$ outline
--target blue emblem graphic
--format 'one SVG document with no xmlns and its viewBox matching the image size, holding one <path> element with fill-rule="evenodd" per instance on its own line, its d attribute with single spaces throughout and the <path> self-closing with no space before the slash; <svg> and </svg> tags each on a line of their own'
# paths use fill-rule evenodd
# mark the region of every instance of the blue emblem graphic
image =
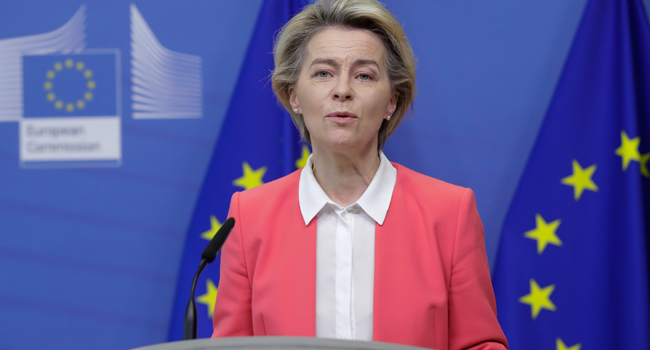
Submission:
<svg viewBox="0 0 650 350">
<path fill-rule="evenodd" d="M 51 55 L 23 56 L 24 98 L 24 117 L 63 117 L 118 116 L 118 98 L 116 76 L 117 53 L 86 54 L 82 53 L 69 55 Z"/>
</svg>

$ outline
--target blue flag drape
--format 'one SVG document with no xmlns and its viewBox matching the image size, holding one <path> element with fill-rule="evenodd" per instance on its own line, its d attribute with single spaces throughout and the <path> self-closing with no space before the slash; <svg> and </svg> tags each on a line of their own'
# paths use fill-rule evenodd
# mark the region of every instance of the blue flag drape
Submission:
<svg viewBox="0 0 650 350">
<path fill-rule="evenodd" d="M 650 349 L 650 325 L 648 279 L 648 231 L 650 227 L 650 175 L 648 168 L 650 149 L 650 31 L 642 0 L 589 0 L 556 90 L 503 227 L 494 278 L 499 318 L 512 349 L 594 350 L 599 349 Z"/>
<path fill-rule="evenodd" d="M 199 195 L 187 235 L 169 332 L 169 340 L 180 340 L 183 336 L 183 319 L 193 277 L 200 262 L 200 254 L 210 239 L 226 218 L 231 196 L 235 191 L 240 191 L 254 187 L 288 174 L 296 170 L 308 154 L 308 148 L 300 143 L 300 135 L 292 123 L 289 115 L 278 103 L 271 89 L 270 73 L 274 66 L 272 52 L 274 35 L 290 18 L 309 3 L 305 0 L 264 0 L 230 104 Z M 202 273 L 197 286 L 198 337 L 209 337 L 212 333 L 212 314 L 217 294 L 220 257 Z"/>
</svg>

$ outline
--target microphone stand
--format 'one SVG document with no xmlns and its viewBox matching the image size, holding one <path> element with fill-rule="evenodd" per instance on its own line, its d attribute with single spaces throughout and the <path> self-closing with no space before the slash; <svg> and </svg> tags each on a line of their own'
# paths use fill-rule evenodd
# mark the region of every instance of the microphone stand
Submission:
<svg viewBox="0 0 650 350">
<path fill-rule="evenodd" d="M 186 308 L 184 326 L 183 339 L 188 340 L 197 339 L 197 314 L 195 302 L 195 291 L 199 276 L 202 271 L 208 263 L 204 258 L 200 264 L 198 269 L 194 277 L 191 289 L 191 294 Z"/>
<path fill-rule="evenodd" d="M 212 238 L 204 250 L 201 255 L 202 260 L 196 273 L 192 285 L 190 298 L 186 307 L 185 318 L 183 329 L 183 339 L 188 340 L 197 339 L 197 315 L 196 306 L 194 301 L 195 297 L 195 291 L 199 276 L 202 271 L 207 265 L 215 260 L 217 255 L 235 224 L 235 219 L 231 217 L 227 219 L 218 231 Z"/>
</svg>

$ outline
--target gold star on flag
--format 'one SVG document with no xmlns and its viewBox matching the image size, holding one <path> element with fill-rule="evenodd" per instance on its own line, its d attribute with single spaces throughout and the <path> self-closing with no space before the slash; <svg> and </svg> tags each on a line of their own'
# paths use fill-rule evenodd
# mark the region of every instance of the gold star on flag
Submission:
<svg viewBox="0 0 650 350">
<path fill-rule="evenodd" d="M 642 175 L 646 177 L 646 178 L 650 178 L 650 173 L 648 170 L 647 164 L 649 159 L 650 159 L 650 153 L 645 153 L 647 154 L 643 154 L 640 159 L 640 168 Z"/>
<path fill-rule="evenodd" d="M 621 145 L 617 150 L 616 148 L 615 154 L 622 157 L 623 170 L 627 170 L 627 169 L 631 160 L 640 161 L 640 154 L 638 149 L 640 141 L 640 137 L 637 137 L 630 140 L 625 132 L 626 131 L 621 131 Z"/>
<path fill-rule="evenodd" d="M 201 295 L 197 299 L 198 302 L 204 304 L 208 307 L 208 314 L 211 319 L 213 316 L 214 310 L 217 294 L 217 289 L 211 279 L 207 279 L 206 286 L 206 294 Z"/>
<path fill-rule="evenodd" d="M 530 279 L 530 294 L 523 296 L 519 299 L 520 302 L 531 306 L 532 319 L 536 319 L 542 309 L 546 309 L 551 311 L 555 311 L 556 307 L 550 299 L 550 295 L 554 290 L 555 286 L 551 285 L 541 289 L 534 279 Z"/>
<path fill-rule="evenodd" d="M 597 192 L 598 188 L 591 178 L 596 170 L 596 166 L 595 164 L 587 168 L 583 169 L 576 159 L 572 161 L 573 170 L 573 174 L 569 176 L 562 179 L 560 183 L 574 187 L 574 198 L 577 202 L 581 196 L 584 190 L 586 189 Z"/>
<path fill-rule="evenodd" d="M 536 228 L 532 230 L 525 232 L 524 236 L 527 238 L 533 239 L 537 241 L 537 250 L 538 254 L 542 254 L 548 244 L 552 244 L 558 246 L 562 245 L 561 241 L 556 234 L 556 231 L 559 226 L 561 222 L 559 218 L 551 223 L 547 223 L 540 214 L 536 214 Z"/>
<path fill-rule="evenodd" d="M 221 227 L 222 225 L 214 215 L 210 215 L 210 220 L 211 228 L 201 234 L 201 238 L 208 240 L 211 240 L 217 232 Z"/>
<path fill-rule="evenodd" d="M 244 188 L 246 190 L 262 185 L 264 183 L 262 179 L 268 169 L 264 166 L 254 171 L 247 162 L 243 162 L 243 176 L 234 180 L 232 185 Z"/>
<path fill-rule="evenodd" d="M 310 155 L 311 154 L 309 149 L 307 146 L 303 145 L 302 150 L 302 154 L 300 159 L 296 160 L 295 164 L 298 169 L 302 168 L 306 165 L 307 161 L 307 160 Z"/>
<path fill-rule="evenodd" d="M 565 343 L 559 338 L 557 338 L 556 341 L 556 350 L 580 350 L 581 348 L 581 344 L 577 344 L 573 346 L 569 347 L 567 347 Z"/>
</svg>

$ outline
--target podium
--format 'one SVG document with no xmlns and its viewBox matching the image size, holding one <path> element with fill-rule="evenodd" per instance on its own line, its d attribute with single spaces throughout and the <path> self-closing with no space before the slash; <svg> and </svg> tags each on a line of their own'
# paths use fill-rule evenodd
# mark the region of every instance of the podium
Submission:
<svg viewBox="0 0 650 350">
<path fill-rule="evenodd" d="M 329 339 L 309 337 L 287 337 L 266 336 L 262 337 L 238 337 L 207 339 L 190 340 L 165 343 L 137 348 L 131 350 L 235 350 L 254 350 L 258 349 L 267 350 L 280 350 L 284 349 L 297 350 L 406 350 L 422 350 L 426 348 L 409 346 L 387 343 Z"/>
</svg>

